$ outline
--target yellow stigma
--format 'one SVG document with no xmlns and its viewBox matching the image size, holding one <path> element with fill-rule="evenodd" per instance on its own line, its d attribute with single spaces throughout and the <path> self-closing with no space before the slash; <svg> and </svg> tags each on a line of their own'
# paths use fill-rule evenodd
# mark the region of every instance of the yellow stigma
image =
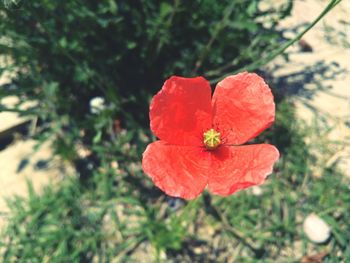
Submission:
<svg viewBox="0 0 350 263">
<path fill-rule="evenodd" d="M 216 148 L 221 144 L 220 133 L 214 130 L 215 129 L 211 129 L 203 133 L 203 142 L 206 148 L 210 150 L 212 150 Z"/>
</svg>

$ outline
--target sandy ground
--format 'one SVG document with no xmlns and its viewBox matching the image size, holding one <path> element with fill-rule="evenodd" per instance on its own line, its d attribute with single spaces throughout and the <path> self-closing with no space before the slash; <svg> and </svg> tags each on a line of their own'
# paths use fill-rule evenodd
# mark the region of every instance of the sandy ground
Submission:
<svg viewBox="0 0 350 263">
<path fill-rule="evenodd" d="M 309 138 L 309 144 L 320 157 L 320 165 L 337 165 L 350 177 L 350 27 L 350 1 L 345 0 L 334 9 L 328 16 L 307 34 L 302 39 L 312 47 L 312 52 L 301 52 L 299 44 L 288 50 L 290 61 L 287 63 L 280 58 L 276 60 L 267 67 L 273 70 L 279 88 L 285 92 L 291 94 L 297 107 L 299 116 L 314 128 Z M 15 195 L 26 195 L 26 180 L 29 179 L 33 181 L 34 188 L 39 190 L 44 185 L 51 181 L 56 181 L 61 175 L 62 164 L 55 162 L 46 163 L 51 154 L 50 144 L 45 144 L 39 151 L 33 154 L 34 141 L 28 140 L 18 140 L 0 152 L 0 211 L 7 211 L 4 199 Z M 280 25 L 285 29 L 285 35 L 290 38 L 307 23 L 311 22 L 322 10 L 326 5 L 328 1 L 320 0 L 311 0 L 303 1 L 295 0 L 293 14 Z M 26 121 L 13 113 L 0 113 L 0 133 L 10 127 Z M 332 149 L 325 155 L 322 148 L 330 139 L 331 143 L 326 145 Z M 8 76 L 4 76 L 0 83 L 8 82 Z M 0 216 L 0 228 L 3 221 L 5 216 Z M 8 98 L 6 102 L 10 103 L 16 98 Z"/>
<path fill-rule="evenodd" d="M 0 228 L 6 220 L 8 210 L 5 199 L 15 195 L 22 196 L 27 196 L 27 183 L 28 181 L 32 182 L 33 187 L 36 191 L 40 191 L 42 187 L 50 182 L 53 183 L 57 183 L 62 177 L 62 171 L 63 169 L 62 164 L 57 161 L 50 160 L 52 153 L 49 144 L 47 143 L 42 146 L 39 151 L 33 153 L 33 147 L 35 146 L 36 142 L 32 140 L 20 140 L 0 152 L 0 165 L 1 169 L 0 174 L 0 212 L 2 213 L 0 217 Z"/>
<path fill-rule="evenodd" d="M 6 221 L 8 209 L 6 203 L 6 199 L 15 195 L 22 196 L 27 196 L 27 182 L 31 181 L 34 189 L 39 192 L 45 184 L 58 182 L 61 179 L 63 174 L 67 174 L 68 166 L 56 159 L 52 159 L 52 152 L 50 148 L 50 143 L 46 143 L 41 146 L 38 151 L 34 151 L 35 141 L 25 138 L 16 132 L 20 126 L 26 123 L 30 123 L 32 119 L 21 117 L 16 113 L 8 112 L 0 112 L 0 139 L 8 138 L 13 135 L 13 141 L 9 140 L 10 145 L 0 144 L 0 229 Z M 8 107 L 13 107 L 18 101 L 17 97 L 12 96 L 1 99 L 0 103 Z M 3 76 L 0 80 L 0 85 L 11 81 L 7 76 Z M 33 102 L 23 104 L 22 109 L 33 106 Z"/>
<path fill-rule="evenodd" d="M 340 4 L 333 9 L 325 18 L 303 37 L 302 42 L 291 47 L 287 51 L 290 60 L 286 62 L 280 58 L 275 60 L 269 66 L 277 80 L 278 88 L 291 95 L 297 107 L 298 116 L 313 128 L 308 139 L 310 149 L 320 158 L 316 165 L 320 167 L 336 165 L 346 175 L 350 177 L 350 1 L 343 0 Z M 326 0 L 309 0 L 305 1 L 295 0 L 292 16 L 282 22 L 280 26 L 285 30 L 285 37 L 292 37 L 318 16 L 327 4 Z M 301 52 L 306 45 L 312 48 L 311 52 Z M 317 169 L 314 173 L 317 177 Z"/>
</svg>

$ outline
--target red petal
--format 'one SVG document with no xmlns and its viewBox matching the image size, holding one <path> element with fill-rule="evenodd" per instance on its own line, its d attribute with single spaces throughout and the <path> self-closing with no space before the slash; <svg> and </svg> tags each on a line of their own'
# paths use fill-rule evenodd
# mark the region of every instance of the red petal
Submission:
<svg viewBox="0 0 350 263">
<path fill-rule="evenodd" d="M 270 89 L 261 77 L 253 73 L 244 72 L 236 75 L 230 76 L 218 83 L 214 93 L 212 102 L 213 106 L 213 119 L 214 127 L 218 128 L 227 144 L 233 144 L 237 145 L 242 144 L 258 135 L 273 123 L 275 116 L 275 105 L 273 100 L 273 96 Z"/>
<path fill-rule="evenodd" d="M 211 164 L 212 168 L 212 174 L 210 175 L 208 188 L 212 193 L 224 196 L 230 195 L 238 190 L 251 186 L 263 183 L 264 179 L 272 172 L 274 162 L 278 160 L 279 156 L 279 152 L 273 145 L 265 144 L 258 144 L 258 145 L 236 146 L 223 146 L 214 151 L 213 151 Z"/>
<path fill-rule="evenodd" d="M 210 155 L 201 148 L 200 147 L 168 145 L 167 143 L 161 141 L 157 141 L 152 143 L 148 146 L 143 154 L 142 166 L 145 173 L 152 178 L 154 184 L 169 195 L 186 199 L 192 199 L 198 196 L 203 191 L 207 184 L 208 180 L 207 176 L 210 163 Z"/>
<path fill-rule="evenodd" d="M 201 77 L 191 78 L 185 78 L 173 76 L 165 82 L 161 90 L 154 96 L 150 106 L 150 113 L 151 129 L 157 137 L 171 144 L 180 145 L 202 145 L 202 133 L 211 127 L 211 89 L 208 81 Z"/>
</svg>

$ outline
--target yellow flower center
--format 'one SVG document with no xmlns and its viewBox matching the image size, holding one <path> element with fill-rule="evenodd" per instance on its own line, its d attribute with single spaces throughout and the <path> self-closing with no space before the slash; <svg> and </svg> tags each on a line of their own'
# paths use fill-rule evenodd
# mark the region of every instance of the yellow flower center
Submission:
<svg viewBox="0 0 350 263">
<path fill-rule="evenodd" d="M 221 143 L 220 134 L 220 133 L 213 129 L 211 129 L 203 133 L 203 142 L 206 148 L 210 150 L 216 149 Z"/>
</svg>

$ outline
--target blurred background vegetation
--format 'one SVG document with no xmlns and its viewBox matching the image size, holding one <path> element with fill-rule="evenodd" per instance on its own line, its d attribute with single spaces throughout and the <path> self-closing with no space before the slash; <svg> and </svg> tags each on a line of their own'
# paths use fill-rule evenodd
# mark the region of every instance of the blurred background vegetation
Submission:
<svg viewBox="0 0 350 263">
<path fill-rule="evenodd" d="M 222 198 L 205 193 L 195 201 L 187 202 L 169 197 L 156 188 L 141 169 L 141 155 L 147 144 L 155 139 L 149 129 L 148 108 L 150 99 L 161 87 L 165 79 L 172 75 L 190 76 L 203 75 L 214 83 L 223 75 L 238 71 L 270 54 L 288 42 L 277 28 L 278 23 L 290 14 L 294 1 L 288 0 L 278 7 L 272 5 L 263 11 L 259 8 L 261 0 L 225 0 L 221 1 L 205 0 L 184 1 L 140 0 L 130 1 L 122 0 L 8 1 L 0 3 L 0 55 L 4 55 L 8 62 L 0 70 L 14 73 L 11 83 L 0 87 L 0 98 L 15 94 L 20 99 L 18 105 L 10 109 L 0 105 L 0 111 L 16 111 L 25 116 L 35 116 L 37 121 L 34 133 L 30 134 L 40 144 L 49 140 L 55 155 L 74 166 L 77 176 L 66 176 L 57 184 L 48 186 L 40 193 L 35 192 L 29 183 L 29 198 L 17 197 L 9 200 L 10 213 L 0 241 L 2 262 L 257 262 L 287 262 L 301 260 L 295 257 L 296 249 L 304 255 L 309 242 L 301 230 L 302 219 L 312 211 L 321 214 L 332 227 L 332 236 L 327 244 L 320 245 L 317 250 L 327 249 L 326 262 L 347 262 L 350 258 L 350 230 L 349 189 L 341 175 L 331 167 L 323 171 L 325 176 L 316 179 L 310 175 L 314 159 L 303 142 L 307 130 L 296 120 L 293 106 L 277 87 L 271 86 L 276 97 L 277 113 L 275 125 L 258 138 L 257 142 L 271 142 L 281 151 L 281 158 L 259 195 L 253 194 L 251 190 L 242 191 L 228 198 Z M 90 101 L 101 97 L 103 106 L 91 111 Z M 24 111 L 20 110 L 21 103 L 35 101 L 35 105 Z M 268 77 L 260 68 L 258 72 Z"/>
</svg>

